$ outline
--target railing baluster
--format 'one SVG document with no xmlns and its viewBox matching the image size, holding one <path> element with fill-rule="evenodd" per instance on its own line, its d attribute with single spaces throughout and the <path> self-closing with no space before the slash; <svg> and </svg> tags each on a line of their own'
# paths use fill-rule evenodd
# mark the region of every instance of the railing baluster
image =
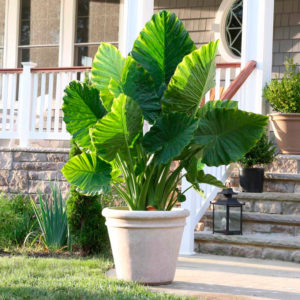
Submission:
<svg viewBox="0 0 300 300">
<path fill-rule="evenodd" d="M 215 95 L 214 99 L 216 100 L 220 99 L 220 93 L 221 77 L 221 69 L 217 69 L 216 72 L 216 80 Z"/>
<path fill-rule="evenodd" d="M 46 74 L 44 73 L 42 73 L 41 80 L 41 92 L 40 101 L 39 106 L 40 104 L 39 117 L 39 132 L 43 132 L 44 128 L 44 105 L 45 101 L 46 85 Z"/>
<path fill-rule="evenodd" d="M 8 131 L 13 132 L 14 120 L 15 107 L 16 91 L 16 80 L 17 74 L 11 74 L 11 88 L 12 88 L 10 100 L 10 124 L 9 126 L 10 130 Z"/>
<path fill-rule="evenodd" d="M 62 74 L 59 72 L 58 74 L 57 72 L 56 90 L 55 110 L 54 123 L 54 132 L 57 133 L 58 131 L 59 119 L 60 101 L 60 94 L 61 86 Z"/>
<path fill-rule="evenodd" d="M 231 70 L 230 68 L 226 68 L 225 75 L 225 90 L 228 90 L 226 89 L 230 86 L 231 80 Z"/>
<path fill-rule="evenodd" d="M 51 132 L 52 114 L 52 110 L 53 92 L 53 81 L 54 75 L 53 73 L 49 73 L 49 78 L 48 93 L 48 97 L 47 114 L 46 131 L 49 132 Z"/>
<path fill-rule="evenodd" d="M 37 114 L 36 110 L 38 98 L 37 96 L 38 94 L 38 90 L 39 74 L 37 73 L 36 72 L 33 76 L 33 91 L 32 104 L 31 121 L 31 131 L 34 132 L 36 128 L 36 120 Z"/>
<path fill-rule="evenodd" d="M 7 111 L 7 104 L 8 90 L 9 86 L 8 81 L 8 74 L 4 74 L 3 83 L 4 89 L 2 101 L 2 130 L 3 132 L 6 131 L 6 127 Z"/>
</svg>

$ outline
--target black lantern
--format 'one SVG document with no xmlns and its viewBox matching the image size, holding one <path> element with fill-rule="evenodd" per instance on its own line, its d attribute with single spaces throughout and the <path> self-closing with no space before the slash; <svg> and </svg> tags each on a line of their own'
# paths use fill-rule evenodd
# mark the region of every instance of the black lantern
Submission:
<svg viewBox="0 0 300 300">
<path fill-rule="evenodd" d="M 227 235 L 242 235 L 242 221 L 243 207 L 244 203 L 240 203 L 237 199 L 232 197 L 233 195 L 237 195 L 237 193 L 233 192 L 232 188 L 221 190 L 223 191 L 217 194 L 220 195 L 216 201 L 211 203 L 213 207 L 213 233 L 221 233 Z"/>
</svg>

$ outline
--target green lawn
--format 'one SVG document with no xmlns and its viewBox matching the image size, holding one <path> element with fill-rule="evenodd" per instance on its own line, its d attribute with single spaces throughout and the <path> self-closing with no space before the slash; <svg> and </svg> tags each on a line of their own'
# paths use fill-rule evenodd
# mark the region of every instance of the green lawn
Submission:
<svg viewBox="0 0 300 300">
<path fill-rule="evenodd" d="M 23 256 L 15 256 L 9 257 L 0 257 L 0 299 L 63 299 L 61 300 L 70 299 L 184 299 L 179 297 L 155 294 L 151 292 L 146 288 L 137 284 L 123 282 L 106 278 L 105 271 L 112 267 L 111 260 L 104 258 L 89 258 L 85 259 L 71 258 L 35 258 Z"/>
</svg>

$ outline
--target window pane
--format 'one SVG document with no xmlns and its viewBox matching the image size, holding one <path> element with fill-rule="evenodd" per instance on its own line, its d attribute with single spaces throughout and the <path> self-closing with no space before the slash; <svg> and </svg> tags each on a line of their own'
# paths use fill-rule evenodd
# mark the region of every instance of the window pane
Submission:
<svg viewBox="0 0 300 300">
<path fill-rule="evenodd" d="M 19 66 L 21 66 L 21 62 L 25 62 L 29 61 L 34 62 L 38 64 L 38 67 L 57 67 L 58 65 L 58 58 L 59 52 L 58 47 L 42 47 L 38 48 L 23 48 L 19 49 Z"/>
<path fill-rule="evenodd" d="M 101 41 L 109 42 L 118 45 L 119 15 L 120 0 L 78 0 L 76 25 L 75 52 L 74 65 L 89 65 L 89 61 L 93 58 Z M 93 44 L 91 45 L 78 45 L 82 43 Z"/>
<path fill-rule="evenodd" d="M 241 211 L 240 207 L 230 207 L 229 212 L 230 219 L 229 222 L 229 230 L 232 231 L 240 231 L 240 226 L 241 218 L 240 220 L 241 215 Z"/>
<path fill-rule="evenodd" d="M 19 53 L 19 66 L 21 66 L 21 62 L 30 61 L 37 63 L 39 67 L 55 67 L 58 63 L 58 49 L 60 25 L 60 12 L 61 0 L 21 0 L 20 27 L 20 35 L 19 42 L 20 46 L 30 46 L 47 45 L 47 48 L 43 47 L 32 47 L 20 48 Z"/>
<path fill-rule="evenodd" d="M 214 223 L 215 225 L 215 231 L 219 231 L 224 232 L 226 231 L 226 206 L 222 205 L 214 205 L 215 209 Z"/>
<path fill-rule="evenodd" d="M 0 47 L 2 47 L 4 42 L 4 31 L 5 15 L 5 0 L 0 0 Z"/>
</svg>

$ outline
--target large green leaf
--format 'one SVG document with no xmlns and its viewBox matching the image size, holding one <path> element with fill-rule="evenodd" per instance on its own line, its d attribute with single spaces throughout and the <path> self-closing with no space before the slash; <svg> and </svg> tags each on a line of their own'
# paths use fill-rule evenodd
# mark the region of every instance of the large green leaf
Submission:
<svg viewBox="0 0 300 300">
<path fill-rule="evenodd" d="M 195 132 L 195 141 L 201 145 L 204 146 L 202 162 L 210 166 L 226 165 L 232 162 L 235 162 L 251 149 L 260 138 L 268 121 L 268 117 L 239 110 L 216 108 L 209 111 L 199 120 L 198 127 Z"/>
<path fill-rule="evenodd" d="M 127 155 L 128 150 L 142 131 L 142 116 L 141 111 L 137 103 L 129 97 L 121 93 L 120 96 L 114 100 L 111 111 L 103 118 L 91 129 L 92 141 L 98 154 L 104 159 L 111 162 L 115 157 L 117 153 L 119 153 Z"/>
<path fill-rule="evenodd" d="M 84 148 L 91 148 L 91 140 L 89 134 L 89 129 L 97 123 L 106 113 L 106 111 L 99 97 L 99 93 L 97 89 L 86 84 L 74 81 L 67 86 L 65 90 L 64 103 L 62 109 L 64 113 L 64 120 L 66 124 L 66 128 L 69 133 L 73 135 L 73 139 L 78 143 L 78 145 Z"/>
<path fill-rule="evenodd" d="M 122 93 L 130 97 L 138 103 L 141 109 L 146 120 L 152 123 L 157 119 L 160 114 L 161 110 L 160 100 L 157 95 L 152 77 L 150 75 L 142 66 L 138 65 L 136 61 L 132 57 L 128 56 L 126 60 L 121 79 L 119 82 L 113 79 L 110 82 L 109 89 L 111 93 L 114 97 L 118 97 Z"/>
<path fill-rule="evenodd" d="M 153 15 L 151 20 L 147 23 L 134 44 L 133 49 L 131 54 L 135 60 L 145 68 L 152 76 L 155 82 L 156 90 L 158 91 L 164 88 L 169 82 L 177 66 L 182 60 L 184 56 L 196 49 L 194 42 L 190 38 L 181 21 L 177 18 L 175 14 L 165 10 Z"/>
<path fill-rule="evenodd" d="M 203 185 L 203 183 L 211 185 L 222 188 L 225 188 L 224 184 L 212 175 L 208 174 L 205 174 L 203 170 L 201 170 L 197 172 L 196 176 L 194 176 L 194 174 L 187 173 L 186 175 L 186 179 L 191 183 L 196 186 L 202 183 Z"/>
<path fill-rule="evenodd" d="M 203 46 L 199 49 L 184 57 L 183 61 L 178 66 L 164 94 L 163 105 L 163 110 L 168 111 L 179 111 L 189 113 L 195 112 L 199 107 L 202 100 L 205 96 L 207 92 L 215 86 L 216 63 L 215 58 L 217 53 L 218 41 L 216 42 L 211 42 L 208 44 Z"/>
<path fill-rule="evenodd" d="M 194 132 L 197 126 L 197 120 L 190 117 L 183 113 L 169 113 L 171 114 L 166 114 L 159 118 L 156 122 L 151 128 L 149 132 L 144 136 L 143 143 L 144 147 L 148 153 L 155 153 L 156 162 L 165 164 L 174 158 L 177 157 L 190 142 L 193 137 Z"/>
<path fill-rule="evenodd" d="M 126 60 L 122 57 L 120 52 L 117 48 L 110 44 L 102 42 L 94 58 L 93 63 L 91 74 L 91 81 L 100 92 L 101 98 L 107 110 L 110 110 L 111 105 L 113 98 L 108 88 L 111 79 L 118 81 L 121 79 L 122 71 Z"/>
<path fill-rule="evenodd" d="M 111 176 L 110 174 L 112 170 L 111 165 L 105 162 L 99 158 L 96 154 L 92 153 L 87 153 L 83 152 L 82 154 L 75 156 L 68 161 L 63 168 L 62 172 L 67 180 L 72 184 L 78 187 L 83 194 L 89 194 L 91 195 L 105 193 L 109 191 L 110 187 Z"/>
<path fill-rule="evenodd" d="M 216 108 L 234 109 L 238 109 L 238 103 L 237 101 L 227 100 L 216 100 L 214 101 L 209 101 L 202 107 L 198 110 L 197 115 L 198 118 L 204 117 L 208 111 L 210 111 Z"/>
</svg>

